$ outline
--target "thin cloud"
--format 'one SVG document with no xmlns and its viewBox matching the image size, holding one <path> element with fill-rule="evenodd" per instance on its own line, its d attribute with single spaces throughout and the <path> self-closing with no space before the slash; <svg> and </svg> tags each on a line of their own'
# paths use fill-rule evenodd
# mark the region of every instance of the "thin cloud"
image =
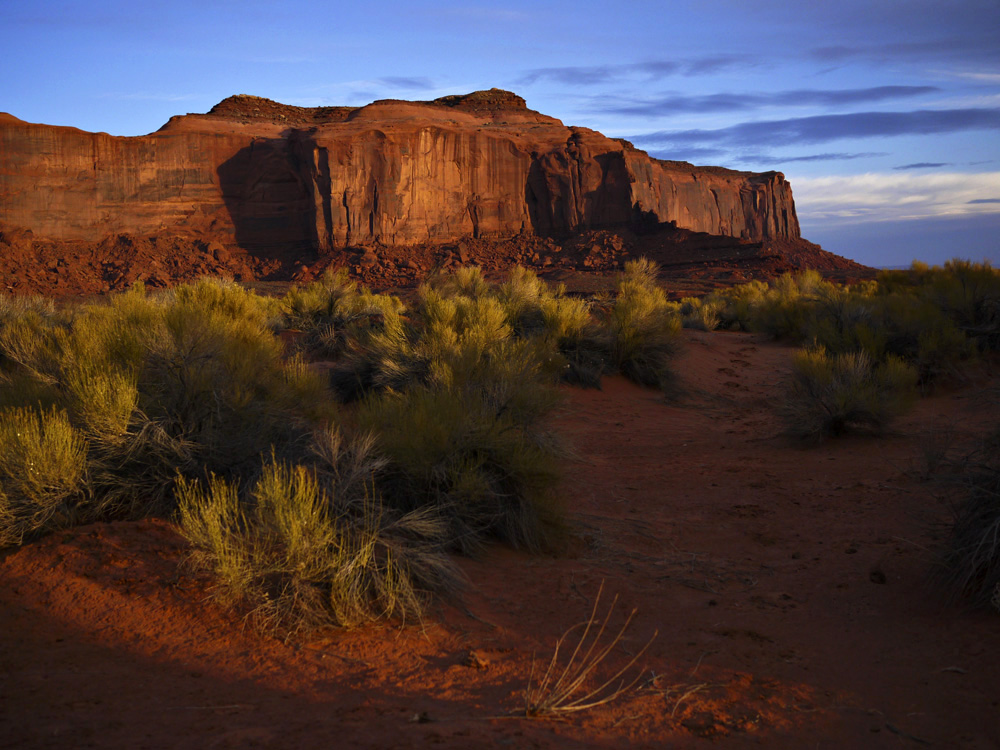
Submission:
<svg viewBox="0 0 1000 750">
<path fill-rule="evenodd" d="M 892 167 L 896 171 L 932 168 L 938 168 L 952 165 L 949 163 L 921 162 Z"/>
<path fill-rule="evenodd" d="M 429 90 L 435 87 L 434 83 L 429 79 L 425 77 L 383 77 L 374 80 L 373 83 L 377 83 L 389 87 L 397 89 L 416 90 Z"/>
<path fill-rule="evenodd" d="M 653 146 L 680 145 L 694 146 L 702 144 L 723 147 L 785 146 L 791 143 L 808 144 L 823 143 L 841 139 L 901 136 L 906 135 L 935 135 L 973 130 L 1000 128 L 1000 109 L 979 109 L 921 110 L 909 112 L 867 112 L 748 122 L 716 130 L 661 131 L 631 136 L 630 141 Z"/>
<path fill-rule="evenodd" d="M 538 68 L 530 71 L 518 80 L 519 84 L 530 85 L 542 80 L 549 80 L 570 85 L 590 85 L 604 83 L 622 75 L 625 66 L 604 65 L 606 66 L 573 66 Z"/>
<path fill-rule="evenodd" d="M 935 86 L 882 86 L 866 88 L 830 90 L 808 89 L 789 90 L 780 92 L 747 94 L 723 93 L 700 96 L 674 96 L 653 100 L 643 100 L 603 106 L 600 111 L 619 114 L 653 116 L 659 116 L 680 113 L 704 113 L 745 110 L 773 106 L 838 106 L 882 101 L 920 96 L 939 92 L 941 89 Z"/>
<path fill-rule="evenodd" d="M 960 61 L 967 65 L 970 61 L 993 62 L 1000 61 L 1000 45 L 996 44 L 995 33 L 982 30 L 978 33 L 972 33 L 958 37 L 951 36 L 923 41 L 886 43 L 856 46 L 848 45 L 831 45 L 814 48 L 805 56 L 819 62 L 847 64 L 852 63 L 882 63 L 893 60 L 925 62 L 930 59 Z"/>
<path fill-rule="evenodd" d="M 872 173 L 860 175 L 794 179 L 793 186 L 798 212 L 801 218 L 817 223 L 834 224 L 844 222 L 911 220 L 935 217 L 966 216 L 1000 212 L 1000 200 L 980 196 L 1000 194 L 1000 172 L 982 173 L 939 173 L 919 175 Z"/>
<path fill-rule="evenodd" d="M 687 62 L 683 68 L 685 75 L 691 76 L 712 75 L 736 68 L 749 67 L 756 67 L 762 63 L 758 58 L 745 55 L 726 54 L 701 57 Z"/>
<path fill-rule="evenodd" d="M 707 162 L 726 155 L 725 150 L 710 148 L 687 148 L 674 151 L 664 151 L 650 152 L 650 156 L 654 158 L 669 161 Z"/>
<path fill-rule="evenodd" d="M 1000 82 L 1000 73 L 963 72 L 951 73 L 957 77 L 972 80 L 979 82 L 995 84 Z"/>
<path fill-rule="evenodd" d="M 654 79 L 676 75 L 687 76 L 699 76 L 712 75 L 733 69 L 741 69 L 764 66 L 765 61 L 758 56 L 728 54 L 699 57 L 681 61 L 669 60 L 655 60 L 624 64 L 613 64 L 590 66 L 565 66 L 538 68 L 527 71 L 516 83 L 530 85 L 542 80 L 548 80 L 569 85 L 596 85 L 639 75 Z"/>
<path fill-rule="evenodd" d="M 734 158 L 734 161 L 745 163 L 779 164 L 801 162 L 834 161 L 843 161 L 872 158 L 886 156 L 888 152 L 875 152 L 841 153 L 824 153 L 800 156 L 786 157 L 763 154 L 749 154 Z"/>
</svg>

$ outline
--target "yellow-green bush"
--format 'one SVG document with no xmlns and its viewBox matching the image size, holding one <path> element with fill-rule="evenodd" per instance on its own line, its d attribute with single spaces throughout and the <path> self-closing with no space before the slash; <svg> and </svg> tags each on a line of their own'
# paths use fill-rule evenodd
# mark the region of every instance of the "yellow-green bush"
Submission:
<svg viewBox="0 0 1000 750">
<path fill-rule="evenodd" d="M 181 529 L 197 550 L 197 561 L 214 572 L 218 580 L 217 592 L 224 603 L 245 609 L 258 626 L 292 632 L 327 625 L 350 626 L 385 617 L 420 617 L 429 593 L 446 593 L 458 586 L 459 576 L 451 562 L 441 553 L 436 537 L 420 537 L 428 532 L 439 533 L 439 526 L 418 514 L 385 519 L 377 498 L 369 498 L 359 510 L 357 505 L 339 505 L 309 466 L 293 466 L 271 459 L 244 499 L 235 484 L 212 476 L 205 485 L 181 480 L 178 489 Z"/>
<path fill-rule="evenodd" d="M 0 532 L 0 546 L 19 544 L 26 536 L 70 524 L 78 520 L 82 505 L 87 501 L 87 445 L 71 424 L 65 412 L 54 409 L 40 411 L 30 408 L 11 408 L 0 411 Z"/>
<path fill-rule="evenodd" d="M 617 284 L 616 296 L 602 318 L 611 368 L 642 385 L 665 387 L 670 379 L 669 361 L 675 354 L 679 345 L 680 320 L 666 299 L 666 294 L 657 282 L 658 268 L 653 262 L 642 259 L 626 263 L 625 269 Z"/>
<path fill-rule="evenodd" d="M 87 446 L 94 500 L 90 510 L 98 516 L 129 517 L 168 508 L 175 476 L 180 473 L 231 472 L 255 464 L 270 445 L 286 446 L 303 439 L 316 423 L 332 418 L 332 402 L 321 377 L 296 361 L 285 362 L 281 345 L 271 331 L 275 305 L 232 284 L 205 280 L 151 297 L 140 286 L 109 298 L 107 304 L 87 304 L 61 315 L 42 315 L 34 311 L 0 321 L 0 378 L 4 382 L 3 403 L 14 406 L 56 406 L 65 411 Z"/>
<path fill-rule="evenodd" d="M 376 295 L 349 280 L 345 271 L 327 270 L 319 280 L 302 288 L 293 287 L 282 301 L 285 327 L 301 330 L 304 334 L 301 348 L 313 355 L 335 358 L 342 353 L 350 340 L 381 326 L 386 318 L 397 318 L 404 308 L 399 299 L 388 295 Z"/>
<path fill-rule="evenodd" d="M 388 393 L 366 402 L 359 416 L 360 424 L 378 436 L 379 447 L 388 461 L 383 483 L 385 500 L 405 511 L 431 507 L 448 523 L 450 545 L 467 553 L 480 549 L 485 539 L 493 538 L 535 551 L 552 545 L 563 527 L 562 512 L 554 492 L 559 475 L 555 445 L 533 421 L 545 407 L 526 403 L 530 398 L 519 392 L 520 404 L 512 399 L 503 404 L 490 393 L 468 389 L 423 387 L 401 394 Z"/>
</svg>

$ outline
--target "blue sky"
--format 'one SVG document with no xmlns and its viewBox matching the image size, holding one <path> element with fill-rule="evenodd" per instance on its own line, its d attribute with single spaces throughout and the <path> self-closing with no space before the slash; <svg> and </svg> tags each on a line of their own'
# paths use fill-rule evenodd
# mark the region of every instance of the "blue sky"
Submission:
<svg viewBox="0 0 1000 750">
<path fill-rule="evenodd" d="M 754 171 L 781 170 L 792 183 L 804 236 L 832 251 L 872 265 L 901 265 L 917 258 L 935 263 L 954 257 L 1000 260 L 1000 0 L 842 0 L 814 3 L 767 0 L 678 0 L 671 2 L 425 2 L 340 3 L 303 0 L 162 0 L 87 2 L 80 0 L 0 0 L 0 109 L 23 119 L 129 136 L 155 131 L 173 114 L 206 111 L 225 96 L 245 92 L 296 105 L 362 105 L 379 98 L 427 99 L 496 86 L 519 92 L 530 107 L 570 123 L 629 139 L 655 156 Z"/>
</svg>

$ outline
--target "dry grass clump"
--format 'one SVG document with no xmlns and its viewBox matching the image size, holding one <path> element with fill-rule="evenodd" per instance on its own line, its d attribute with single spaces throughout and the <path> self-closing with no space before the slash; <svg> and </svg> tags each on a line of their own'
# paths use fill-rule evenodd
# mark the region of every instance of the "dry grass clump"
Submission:
<svg viewBox="0 0 1000 750">
<path fill-rule="evenodd" d="M 622 667 L 602 681 L 593 679 L 594 675 L 611 653 L 620 643 L 637 612 L 633 609 L 617 633 L 603 641 L 617 600 L 616 595 L 601 622 L 598 615 L 603 585 L 603 581 L 589 618 L 567 630 L 558 640 L 545 672 L 541 675 L 537 684 L 532 684 L 534 677 L 534 665 L 524 694 L 526 715 L 530 717 L 556 717 L 606 704 L 622 696 L 637 684 L 642 675 L 641 671 L 629 682 L 625 676 L 650 646 L 657 633 Z M 564 664 L 560 663 L 560 653 L 571 646 L 570 637 L 582 631 Z"/>
<path fill-rule="evenodd" d="M 20 544 L 24 538 L 44 529 L 70 525 L 78 515 L 78 507 L 87 499 L 87 445 L 71 424 L 65 412 L 54 409 L 38 411 L 31 408 L 11 408 L 0 411 L 0 540 L 0 546 Z"/>
<path fill-rule="evenodd" d="M 885 432 L 892 420 L 906 409 L 914 398 L 917 378 L 914 370 L 898 359 L 889 357 L 884 363 L 876 364 L 863 352 L 829 355 L 824 350 L 800 351 L 795 357 L 790 390 L 781 410 L 790 435 L 811 440 L 853 432 L 880 434 Z"/>
<path fill-rule="evenodd" d="M 420 617 L 430 594 L 452 593 L 460 584 L 460 575 L 443 550 L 444 526 L 428 513 L 389 514 L 367 487 L 345 483 L 337 466 L 290 465 L 272 458 L 262 468 L 259 478 L 242 494 L 237 484 L 213 476 L 204 484 L 182 480 L 177 487 L 181 529 L 197 550 L 196 561 L 214 572 L 218 580 L 216 592 L 224 603 L 244 611 L 257 627 L 289 633 L 330 625 L 351 626 L 378 619 Z M 339 441 L 334 437 L 336 459 L 340 462 Z"/>
</svg>

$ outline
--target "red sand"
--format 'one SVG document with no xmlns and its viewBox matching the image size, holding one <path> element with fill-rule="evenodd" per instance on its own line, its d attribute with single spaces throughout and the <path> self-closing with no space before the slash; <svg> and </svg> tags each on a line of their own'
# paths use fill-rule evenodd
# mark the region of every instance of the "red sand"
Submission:
<svg viewBox="0 0 1000 750">
<path fill-rule="evenodd" d="M 305 643 L 284 643 L 249 632 L 207 600 L 207 581 L 181 565 L 188 550 L 168 522 L 99 524 L 60 533 L 7 554 L 0 561 L 0 747 L 212 748 L 475 747 L 646 747 L 891 748 L 919 746 L 989 748 L 1000 747 L 1000 633 L 996 613 L 969 613 L 943 604 L 926 581 L 934 546 L 945 532 L 948 506 L 919 475 L 927 451 L 947 433 L 959 446 L 997 423 L 997 382 L 983 377 L 923 399 L 888 438 L 847 438 L 805 450 L 786 441 L 773 412 L 793 350 L 747 333 L 692 333 L 677 365 L 685 395 L 675 404 L 617 378 L 606 379 L 603 391 L 568 389 L 557 427 L 572 440 L 578 458 L 568 465 L 565 494 L 574 531 L 566 554 L 537 557 L 494 546 L 482 559 L 461 561 L 470 583 L 461 601 L 440 606 L 423 624 L 328 632 Z M 556 722 L 516 717 L 535 654 L 546 660 L 559 633 L 587 616 L 602 579 L 608 594 L 620 595 L 616 623 L 635 606 L 636 620 L 608 665 L 621 665 L 658 630 L 643 663 L 642 683 L 616 702 Z"/>
</svg>

